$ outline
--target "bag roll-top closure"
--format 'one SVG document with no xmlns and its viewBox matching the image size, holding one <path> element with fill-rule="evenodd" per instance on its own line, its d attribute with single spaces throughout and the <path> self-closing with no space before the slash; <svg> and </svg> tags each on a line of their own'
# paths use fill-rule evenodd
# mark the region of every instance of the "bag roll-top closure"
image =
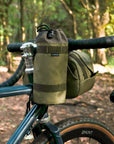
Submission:
<svg viewBox="0 0 114 144">
<path fill-rule="evenodd" d="M 62 30 L 60 29 L 56 29 L 58 30 L 53 30 L 54 32 L 54 34 L 52 38 L 50 39 L 47 38 L 48 31 L 44 31 L 39 33 L 38 37 L 40 37 L 40 39 L 38 39 L 34 42 L 36 43 L 40 43 L 38 44 L 43 45 L 44 43 L 44 45 L 48 43 L 49 45 L 48 46 L 55 43 L 57 45 L 62 45 L 60 44 L 68 46 L 68 40 L 65 36 Z M 58 40 L 58 44 L 57 42 Z"/>
<path fill-rule="evenodd" d="M 48 39 L 47 37 L 48 31 L 45 31 L 39 34 L 40 38 L 41 39 L 39 39 L 35 42 L 38 43 L 37 53 L 47 53 L 45 54 L 52 53 L 57 53 L 61 54 L 64 53 L 62 54 L 68 53 L 68 49 L 65 48 L 68 47 L 68 43 L 65 42 L 68 41 L 67 38 L 65 38 L 63 31 L 60 30 L 62 29 L 58 29 L 55 31 L 53 32 L 55 33 L 51 39 Z M 57 40 L 58 38 L 58 42 L 57 44 Z M 61 36 L 60 34 L 61 32 Z"/>
</svg>

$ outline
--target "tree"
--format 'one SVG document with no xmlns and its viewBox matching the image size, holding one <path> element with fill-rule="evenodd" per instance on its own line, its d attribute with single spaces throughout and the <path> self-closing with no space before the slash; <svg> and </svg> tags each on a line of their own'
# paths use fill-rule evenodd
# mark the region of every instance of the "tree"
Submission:
<svg viewBox="0 0 114 144">
<path fill-rule="evenodd" d="M 3 58 L 7 63 L 9 72 L 10 71 L 12 70 L 11 54 L 8 52 L 6 52 L 7 45 L 9 44 L 9 38 L 8 27 L 9 23 L 8 19 L 9 21 L 8 16 L 9 10 L 8 12 L 9 7 L 13 0 L 6 0 L 8 1 L 1 0 L 0 5 L 1 6 L 0 9 L 0 26 L 3 28 L 3 32 L 1 38 L 2 36 L 3 42 L 0 43 L 1 45 L 1 49 L 3 52 Z"/>
<path fill-rule="evenodd" d="M 60 0 L 60 1 L 63 5 L 66 10 L 69 14 L 70 15 L 72 16 L 73 26 L 74 37 L 76 40 L 77 36 L 77 28 L 76 17 L 76 13 L 75 13 L 77 10 L 74 4 L 73 5 L 73 0 L 68 0 L 70 1 L 64 0 Z M 75 2 L 76 2 L 76 1 L 75 0 Z"/>
<path fill-rule="evenodd" d="M 24 42 L 26 37 L 24 23 L 24 0 L 20 0 L 20 16 L 21 14 L 20 19 L 21 33 L 21 41 Z"/>
<path fill-rule="evenodd" d="M 91 26 L 93 30 L 93 37 L 95 38 L 97 37 L 101 37 L 105 36 L 105 24 L 106 26 L 109 22 L 110 21 L 109 16 L 109 5 L 108 7 L 109 0 L 80 0 L 80 1 L 84 8 L 86 8 L 88 12 L 88 16 L 90 17 L 91 22 Z M 96 52 L 96 62 L 104 65 L 107 64 L 107 60 L 106 56 L 105 49 L 97 49 Z"/>
<path fill-rule="evenodd" d="M 108 23 L 109 19 L 109 15 L 110 13 L 110 18 L 114 17 L 112 13 L 113 9 L 113 7 L 111 11 L 112 4 L 110 3 L 114 0 L 56 0 L 58 1 L 50 0 L 32 0 L 34 1 L 28 0 L 0 0 L 0 51 L 1 49 L 0 55 L 0 59 L 4 60 L 8 65 L 8 59 L 7 55 L 9 54 L 6 50 L 7 45 L 10 40 L 10 43 L 17 42 L 28 41 L 36 38 L 37 33 L 36 32 L 36 28 L 38 25 L 46 23 L 47 24 L 52 28 L 60 28 L 64 31 L 68 38 L 81 39 L 87 39 L 89 38 L 105 36 L 105 30 L 107 35 L 112 35 L 113 33 L 113 23 Z M 100 62 L 100 56 L 102 59 L 101 53 L 100 55 L 101 49 L 99 53 L 98 50 L 96 53 L 99 58 L 99 64 Z M 104 54 L 104 50 L 102 50 L 103 52 L 103 56 Z M 98 62 L 98 57 L 97 60 Z"/>
</svg>

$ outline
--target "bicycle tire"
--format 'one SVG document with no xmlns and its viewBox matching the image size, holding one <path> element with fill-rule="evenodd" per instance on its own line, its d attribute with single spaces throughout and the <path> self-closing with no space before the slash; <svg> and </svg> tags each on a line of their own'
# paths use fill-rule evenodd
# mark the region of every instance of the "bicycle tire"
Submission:
<svg viewBox="0 0 114 144">
<path fill-rule="evenodd" d="M 59 122 L 60 123 L 55 124 L 59 129 L 62 136 L 63 140 L 64 143 L 67 144 L 67 141 L 69 143 L 68 144 L 74 144 L 75 142 L 76 141 L 70 143 L 68 141 L 71 140 L 75 138 L 82 138 L 80 139 L 84 140 L 84 138 L 89 138 L 93 141 L 89 144 L 93 144 L 93 142 L 98 143 L 98 142 L 102 144 L 114 144 L 114 135 L 108 127 L 102 123 L 95 120 L 91 118 L 75 117 L 74 118 L 70 118 Z M 54 142 L 53 138 L 49 138 L 48 133 L 50 133 L 46 131 L 43 133 L 33 141 L 33 144 L 54 144 Z M 86 141 L 84 144 L 88 144 Z M 79 144 L 81 143 L 77 143 L 75 144 Z M 81 144 L 83 144 L 82 142 Z M 89 141 L 90 143 L 90 140 Z"/>
</svg>

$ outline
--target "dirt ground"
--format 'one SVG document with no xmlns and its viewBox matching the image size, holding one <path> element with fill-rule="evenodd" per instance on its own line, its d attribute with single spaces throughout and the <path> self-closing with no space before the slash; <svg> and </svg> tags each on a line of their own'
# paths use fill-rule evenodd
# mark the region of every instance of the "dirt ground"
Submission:
<svg viewBox="0 0 114 144">
<path fill-rule="evenodd" d="M 66 103 L 62 105 L 57 105 L 49 106 L 49 113 L 51 116 L 51 121 L 55 123 L 63 119 L 67 118 L 81 115 L 86 116 L 90 116 L 94 118 L 98 118 L 100 120 L 105 123 L 114 131 L 114 103 L 110 102 L 109 96 L 112 91 L 114 88 L 114 75 L 106 74 L 101 74 L 97 76 L 96 77 L 96 81 L 94 86 L 91 90 L 76 98 L 68 100 L 66 100 Z M 1 98 L 0 101 L 0 144 L 6 144 L 6 143 L 19 124 L 22 120 L 24 116 L 26 108 L 26 103 L 28 100 L 28 96 L 26 95 L 22 95 L 24 96 L 18 96 L 6 98 Z M 0 72 L 0 83 L 5 80 L 9 78 L 12 74 L 10 74 L 6 72 Z M 22 80 L 21 80 L 16 84 L 22 84 Z M 24 141 L 23 144 L 27 143 L 28 142 Z"/>
</svg>

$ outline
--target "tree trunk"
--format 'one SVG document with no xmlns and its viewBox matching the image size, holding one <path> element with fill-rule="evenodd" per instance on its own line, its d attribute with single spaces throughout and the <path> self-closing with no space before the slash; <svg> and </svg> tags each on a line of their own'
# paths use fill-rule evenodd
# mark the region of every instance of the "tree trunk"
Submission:
<svg viewBox="0 0 114 144">
<path fill-rule="evenodd" d="M 87 9 L 88 11 L 88 13 L 90 17 L 93 30 L 93 38 L 104 37 L 105 35 L 105 26 L 109 21 L 109 13 L 107 11 L 108 6 L 105 5 L 103 8 L 104 8 L 104 12 L 103 14 L 99 13 L 101 12 L 102 5 L 101 5 L 103 1 L 103 0 L 102 1 L 102 2 L 99 0 L 86 0 L 86 3 L 82 0 L 79 1 L 82 3 L 83 7 Z M 107 60 L 106 56 L 105 49 L 99 49 L 95 50 L 95 52 L 96 62 L 103 65 L 107 64 Z"/>
<path fill-rule="evenodd" d="M 33 38 L 37 38 L 36 37 L 38 33 L 37 34 L 38 21 L 36 11 L 35 11 L 34 15 L 33 19 L 34 17 L 33 22 L 34 20 L 34 26 L 33 24 L 34 28 L 34 33 Z M 34 5 L 35 7 L 36 5 L 36 0 L 33 1 Z M 44 2 L 43 0 L 43 4 L 44 6 Z"/>
<path fill-rule="evenodd" d="M 109 17 L 104 17 L 102 16 L 101 18 L 100 13 L 99 8 L 100 10 L 99 0 L 96 0 L 95 3 L 96 9 L 94 10 L 92 22 L 93 26 L 94 37 L 104 37 L 105 35 L 105 29 L 104 24 L 105 24 L 109 21 Z M 105 49 L 97 49 L 96 52 L 96 62 L 100 64 L 105 65 L 107 64 L 107 60 L 106 56 Z"/>
<path fill-rule="evenodd" d="M 21 41 L 24 42 L 26 37 L 24 23 L 24 8 L 23 10 L 24 5 L 23 7 L 24 0 L 20 0 L 20 12 L 21 18 L 20 18 L 21 32 Z"/>
<path fill-rule="evenodd" d="M 6 3 L 6 2 L 1 3 L 3 4 L 3 13 L 2 17 L 3 15 L 2 20 L 2 25 L 4 30 L 3 35 L 3 48 L 2 48 L 4 52 L 3 57 L 4 61 L 8 62 L 7 63 L 8 69 L 8 71 L 12 71 L 12 63 L 11 54 L 9 52 L 5 52 L 7 51 L 7 45 L 11 42 L 9 40 L 9 36 L 8 29 L 7 29 L 9 24 L 8 21 L 8 10 L 10 3 L 11 5 L 11 0 Z"/>
<path fill-rule="evenodd" d="M 77 29 L 76 18 L 76 14 L 72 13 L 73 21 L 74 34 L 74 38 L 77 39 Z"/>
<path fill-rule="evenodd" d="M 105 48 L 101 48 L 103 49 L 97 49 L 96 54 L 96 62 L 100 64 L 105 65 L 108 63 L 107 60 L 106 55 Z M 97 37 L 104 37 L 105 35 L 105 29 L 103 29 L 99 32 L 99 36 Z"/>
<path fill-rule="evenodd" d="M 73 29 L 74 35 L 75 40 L 77 37 L 77 29 L 76 16 L 75 12 L 73 11 L 71 7 L 74 6 L 72 4 L 73 1 L 71 0 L 70 3 L 71 6 L 70 8 L 64 0 L 60 0 L 60 1 L 63 5 L 65 9 L 68 13 L 68 14 L 72 16 Z"/>
</svg>

